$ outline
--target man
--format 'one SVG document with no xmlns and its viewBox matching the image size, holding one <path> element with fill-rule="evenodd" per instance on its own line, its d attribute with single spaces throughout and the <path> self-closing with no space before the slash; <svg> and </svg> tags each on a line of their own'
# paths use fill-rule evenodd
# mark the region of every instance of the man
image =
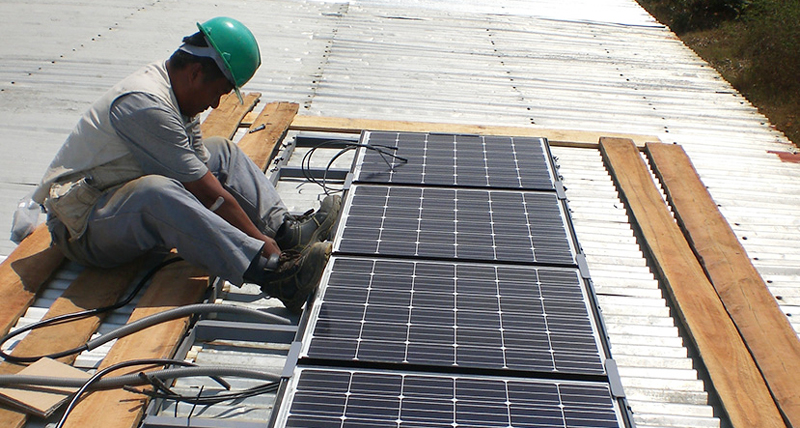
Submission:
<svg viewBox="0 0 800 428">
<path fill-rule="evenodd" d="M 237 146 L 222 138 L 202 139 L 198 115 L 209 107 L 216 108 L 223 95 L 236 91 L 252 77 L 261 64 L 260 53 L 255 37 L 240 21 L 219 16 L 197 26 L 200 31 L 188 37 L 167 61 L 151 64 L 124 79 L 91 106 L 78 123 L 54 159 L 34 195 L 34 200 L 44 205 L 48 214 L 47 224 L 56 246 L 69 258 L 86 266 L 113 267 L 150 252 L 175 248 L 184 259 L 236 285 L 248 282 L 259 284 L 266 294 L 279 298 L 289 310 L 297 312 L 315 289 L 332 247 L 326 241 L 341 208 L 341 197 L 327 197 L 317 212 L 299 217 L 291 216 L 268 179 Z"/>
</svg>

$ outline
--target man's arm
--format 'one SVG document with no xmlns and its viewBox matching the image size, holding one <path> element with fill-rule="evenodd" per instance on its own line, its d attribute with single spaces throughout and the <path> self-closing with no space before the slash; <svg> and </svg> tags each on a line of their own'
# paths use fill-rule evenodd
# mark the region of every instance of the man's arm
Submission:
<svg viewBox="0 0 800 428">
<path fill-rule="evenodd" d="M 229 223 L 251 237 L 263 241 L 265 245 L 262 250 L 262 255 L 268 257 L 272 254 L 280 254 L 280 250 L 274 239 L 268 237 L 261 232 L 252 222 L 232 195 L 227 191 L 223 187 L 214 175 L 207 171 L 204 176 L 198 180 L 183 183 L 184 187 L 191 193 L 206 207 L 210 208 L 216 205 L 215 213 L 224 219 Z M 221 205 L 218 202 L 219 197 L 223 199 Z"/>
<path fill-rule="evenodd" d="M 145 174 L 156 174 L 176 179 L 207 208 L 214 208 L 215 213 L 246 234 L 265 243 L 261 253 L 267 256 L 281 252 L 274 240 L 264 235 L 252 222 L 235 199 L 208 170 L 204 162 L 207 158 L 203 145 L 193 147 L 186 132 L 198 132 L 191 140 L 198 141 L 199 135 L 199 127 L 194 126 L 189 130 L 185 129 L 180 117 L 167 105 L 157 97 L 144 93 L 132 93 L 119 98 L 112 106 L 110 114 L 112 124 L 140 164 Z M 221 196 L 222 200 L 221 206 L 216 202 Z"/>
</svg>

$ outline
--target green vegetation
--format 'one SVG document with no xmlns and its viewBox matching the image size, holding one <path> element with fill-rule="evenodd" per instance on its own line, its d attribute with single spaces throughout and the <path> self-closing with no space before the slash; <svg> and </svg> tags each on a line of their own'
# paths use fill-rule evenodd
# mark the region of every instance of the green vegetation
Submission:
<svg viewBox="0 0 800 428">
<path fill-rule="evenodd" d="M 660 21 L 669 26 L 686 44 L 718 70 L 735 88 L 745 96 L 782 131 L 796 144 L 800 143 L 800 122 L 797 117 L 800 112 L 800 0 L 636 0 Z"/>
</svg>

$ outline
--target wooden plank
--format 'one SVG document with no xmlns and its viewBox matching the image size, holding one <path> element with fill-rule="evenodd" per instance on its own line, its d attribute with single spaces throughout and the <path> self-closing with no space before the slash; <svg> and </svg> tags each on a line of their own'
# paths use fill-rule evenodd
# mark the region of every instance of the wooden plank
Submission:
<svg viewBox="0 0 800 428">
<path fill-rule="evenodd" d="M 598 141 L 600 137 L 630 138 L 638 145 L 643 147 L 646 142 L 661 142 L 657 136 L 630 134 L 620 134 L 596 131 L 566 130 L 530 127 L 475 125 L 444 123 L 399 121 L 308 116 L 296 116 L 290 128 L 291 130 L 348 133 L 359 133 L 364 130 L 408 132 L 430 132 L 464 134 L 541 137 L 547 138 L 552 146 L 576 147 L 598 149 Z"/>
<path fill-rule="evenodd" d="M 0 334 L 5 335 L 23 314 L 32 303 L 38 290 L 51 276 L 61 264 L 64 258 L 63 254 L 51 245 L 50 234 L 45 225 L 39 225 L 32 234 L 22 241 L 0 266 L 0 312 Z"/>
<path fill-rule="evenodd" d="M 208 285 L 208 276 L 202 269 L 194 267 L 182 261 L 165 267 L 157 273 L 129 319 L 129 323 L 172 308 L 195 303 L 201 300 Z M 65 427 L 80 428 L 98 427 L 131 428 L 138 426 L 148 401 L 144 396 L 119 389 L 93 392 L 82 400 L 69 416 Z M 100 366 L 101 369 L 120 362 L 143 358 L 169 358 L 173 356 L 189 325 L 189 318 L 183 318 L 159 324 L 120 339 L 114 345 Z M 114 376 L 140 372 L 141 366 L 114 372 Z"/>
<path fill-rule="evenodd" d="M 201 125 L 201 130 L 203 137 L 221 136 L 228 139 L 232 139 L 237 130 L 242 119 L 253 109 L 260 99 L 261 94 L 257 92 L 243 94 L 244 104 L 240 103 L 235 93 L 231 92 L 222 98 L 219 105 L 216 109 L 212 110 Z"/>
<path fill-rule="evenodd" d="M 238 145 L 262 170 L 266 170 L 277 144 L 283 139 L 299 108 L 299 104 L 286 102 L 274 102 L 265 106 L 261 113 L 251 125 L 247 134 L 242 137 Z M 263 129 L 259 129 L 263 124 Z"/>
<path fill-rule="evenodd" d="M 680 230 L 670 214 L 647 169 L 634 143 L 630 140 L 601 137 L 600 144 L 603 158 L 613 178 L 621 197 L 628 207 L 632 222 L 642 241 L 642 247 L 649 255 L 653 268 L 664 286 L 681 321 L 700 356 L 715 390 L 733 427 L 785 427 L 784 422 L 760 373 L 720 300 Z"/>
<path fill-rule="evenodd" d="M 679 224 L 711 281 L 726 309 L 754 358 L 782 413 L 792 426 L 800 426 L 800 342 L 790 323 L 749 258 L 745 250 L 714 202 L 683 149 L 679 145 L 661 144 L 646 144 L 646 151 L 651 160 L 654 170 L 660 179 Z"/>
<path fill-rule="evenodd" d="M 61 296 L 52 304 L 44 318 L 48 319 L 65 314 L 111 305 L 119 300 L 141 268 L 142 264 L 139 260 L 113 270 L 99 269 L 86 269 L 74 280 Z M 32 331 L 17 344 L 11 355 L 18 356 L 31 356 L 46 355 L 74 348 L 82 345 L 88 341 L 99 326 L 106 314 L 102 314 L 64 324 L 59 324 Z M 24 427 L 28 417 L 26 414 L 10 407 L 0 405 L 0 426 L 17 428 Z M 26 366 L 3 361 L 0 365 L 0 374 L 16 374 Z M 73 363 L 77 355 L 59 358 L 59 361 L 69 364 Z"/>
</svg>

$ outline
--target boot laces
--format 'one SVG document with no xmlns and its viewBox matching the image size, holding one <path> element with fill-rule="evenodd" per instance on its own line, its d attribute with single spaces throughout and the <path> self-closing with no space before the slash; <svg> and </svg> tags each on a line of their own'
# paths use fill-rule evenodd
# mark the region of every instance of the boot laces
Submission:
<svg viewBox="0 0 800 428">
<path fill-rule="evenodd" d="M 310 209 L 303 213 L 303 214 L 292 216 L 294 221 L 298 222 L 302 222 L 312 217 L 312 216 L 315 212 L 315 210 L 314 209 Z"/>
</svg>

